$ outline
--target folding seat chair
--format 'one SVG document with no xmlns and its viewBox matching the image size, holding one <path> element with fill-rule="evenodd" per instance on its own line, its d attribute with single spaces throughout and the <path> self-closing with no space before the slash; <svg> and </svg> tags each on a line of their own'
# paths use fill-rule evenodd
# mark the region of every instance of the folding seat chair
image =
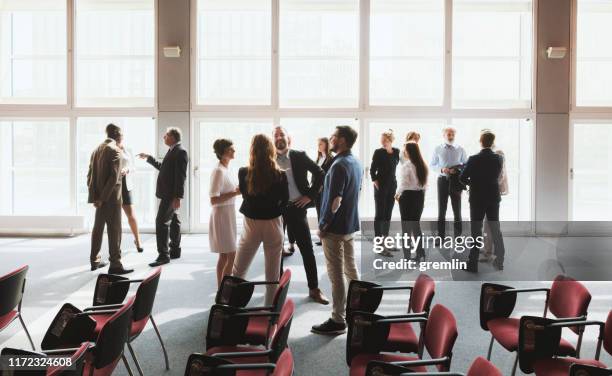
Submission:
<svg viewBox="0 0 612 376">
<path fill-rule="evenodd" d="M 516 352 L 518 348 L 519 330 L 520 319 L 510 317 L 514 309 L 518 293 L 545 292 L 546 298 L 543 317 L 546 317 L 549 310 L 557 319 L 568 319 L 573 320 L 586 319 L 587 312 L 591 297 L 589 291 L 579 282 L 571 278 L 559 275 L 555 279 L 551 288 L 538 288 L 516 289 L 509 286 L 487 283 L 482 284 L 480 299 L 480 324 L 483 330 L 491 332 L 491 340 L 486 358 L 490 360 L 494 341 L 499 342 L 508 352 Z M 578 335 L 577 347 L 562 338 L 557 350 L 557 355 L 568 356 L 579 356 L 584 326 L 572 326 L 571 330 Z M 515 374 L 519 357 L 517 352 L 511 375 Z"/>
<path fill-rule="evenodd" d="M 220 305 L 212 306 L 207 331 L 206 355 L 229 359 L 236 363 L 275 363 L 286 348 L 295 308 L 294 301 L 287 299 L 280 313 L 262 312 L 249 312 L 242 309 Z M 244 345 L 244 333 L 247 326 L 247 322 L 252 315 L 278 315 L 278 327 L 271 339 L 269 346 L 250 346 Z"/>
<path fill-rule="evenodd" d="M 279 313 L 284 304 L 287 296 L 291 278 L 291 271 L 287 268 L 283 273 L 278 281 L 269 282 L 265 281 L 247 281 L 240 278 L 229 276 L 225 276 L 217 293 L 215 301 L 216 304 L 244 308 L 248 311 L 274 312 Z M 278 316 L 272 315 L 262 315 L 258 316 L 253 316 L 249 319 L 245 334 L 245 339 L 249 344 L 256 345 L 266 345 L 276 329 L 276 321 Z M 278 284 L 271 306 L 246 307 L 250 300 L 254 291 L 255 286 L 260 285 L 270 285 L 273 284 Z"/>
<path fill-rule="evenodd" d="M 79 346 L 83 341 L 92 341 L 93 345 L 89 351 L 90 356 L 86 357 L 83 375 L 90 376 L 108 376 L 112 374 L 119 360 L 123 360 L 125 366 L 131 376 L 132 372 L 124 355 L 124 347 L 127 342 L 130 328 L 132 324 L 133 309 L 135 297 L 132 297 L 118 309 L 105 311 L 94 311 L 84 312 L 69 304 L 64 304 L 54 319 L 43 340 L 41 346 L 45 351 Z M 112 314 L 104 322 L 96 334 L 97 323 L 92 317 L 94 313 L 99 314 Z"/>
<path fill-rule="evenodd" d="M 22 300 L 25 288 L 26 276 L 29 267 L 26 265 L 12 272 L 0 277 L 0 332 L 10 325 L 15 319 L 19 319 L 20 322 L 27 336 L 33 350 L 35 350 L 34 344 L 22 317 L 21 307 L 22 305 Z"/>
<path fill-rule="evenodd" d="M 353 312 L 348 317 L 348 333 L 346 353 L 351 376 L 365 376 L 368 363 L 372 361 L 391 362 L 401 365 L 405 362 L 410 362 L 409 369 L 415 372 L 427 372 L 427 366 L 435 365 L 439 371 L 448 371 L 452 360 L 452 350 L 457 337 L 457 327 L 455 318 L 449 309 L 439 304 L 433 307 L 428 318 L 408 315 L 403 317 L 397 316 L 390 318 L 366 312 Z M 399 322 L 427 322 L 423 338 L 424 347 L 432 359 L 426 359 L 397 354 L 381 353 L 390 330 L 390 325 Z"/>
<path fill-rule="evenodd" d="M 90 348 L 90 342 L 85 342 L 77 348 L 52 350 L 45 352 L 35 352 L 10 348 L 4 348 L 0 354 L 3 357 L 15 356 L 24 357 L 34 356 L 39 357 L 56 357 L 60 356 L 70 361 L 64 360 L 57 366 L 47 367 L 47 369 L 33 370 L 29 369 L 5 370 L 0 369 L 0 376 L 79 376 L 83 375 L 84 364 L 86 356 Z"/>
<path fill-rule="evenodd" d="M 610 375 L 611 370 L 606 368 L 606 365 L 599 361 L 602 344 L 607 353 L 612 355 L 612 311 L 610 311 L 605 323 L 591 320 L 572 321 L 529 316 L 524 316 L 520 319 L 519 340 L 519 362 L 521 370 L 525 373 L 534 373 L 539 376 L 578 375 L 582 376 L 597 375 Z M 594 359 L 580 359 L 573 357 L 565 357 L 557 356 L 557 349 L 560 345 L 562 328 L 575 326 L 583 329 L 588 326 L 599 326 L 599 335 Z"/>
<path fill-rule="evenodd" d="M 294 364 L 293 356 L 289 348 L 285 348 L 276 362 L 277 363 L 235 363 L 229 360 L 217 357 L 201 354 L 194 354 L 190 355 L 185 372 L 185 376 L 293 376 Z"/>
<path fill-rule="evenodd" d="M 407 313 L 427 317 L 435 292 L 435 283 L 433 279 L 427 275 L 422 273 L 416 280 L 413 286 L 383 286 L 370 282 L 356 280 L 352 280 L 349 285 L 346 310 L 347 314 L 356 311 L 375 313 L 382 299 L 384 291 L 403 290 L 410 290 L 410 296 L 407 309 Z M 422 356 L 422 347 L 419 347 L 420 339 L 416 334 L 410 322 L 400 322 L 391 324 L 389 334 L 382 351 L 409 353 L 417 353 Z M 420 333 L 422 334 L 424 330 L 424 323 L 421 323 Z M 390 319 L 393 316 L 385 316 Z"/>
<path fill-rule="evenodd" d="M 414 372 L 409 369 L 410 362 L 406 362 L 401 365 L 393 363 L 388 363 L 377 361 L 373 361 L 369 363 L 366 372 L 366 376 L 417 376 L 499 376 L 503 376 L 497 367 L 482 357 L 478 357 L 474 361 L 466 374 L 455 372 Z"/>
<path fill-rule="evenodd" d="M 166 349 L 157 326 L 152 315 L 152 311 L 161 274 L 161 267 L 157 267 L 146 279 L 132 280 L 120 276 L 101 274 L 98 278 L 96 285 L 94 296 L 94 305 L 83 310 L 85 312 L 91 312 L 91 317 L 97 322 L 93 333 L 97 334 L 106 321 L 111 317 L 112 313 L 119 309 L 128 292 L 130 284 L 135 283 L 139 283 L 135 296 L 133 312 L 133 321 L 131 325 L 127 346 L 133 360 L 140 375 L 144 375 L 142 369 L 131 344 L 143 331 L 147 323 L 150 321 L 158 338 L 161 345 L 165 360 L 166 370 L 170 369 Z M 98 313 L 102 311 L 107 313 Z"/>
</svg>

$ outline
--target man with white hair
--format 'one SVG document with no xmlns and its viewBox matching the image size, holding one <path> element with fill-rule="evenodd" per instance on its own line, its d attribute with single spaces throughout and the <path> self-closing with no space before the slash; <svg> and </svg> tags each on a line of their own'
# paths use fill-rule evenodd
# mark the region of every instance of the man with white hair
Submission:
<svg viewBox="0 0 612 376">
<path fill-rule="evenodd" d="M 454 236 L 460 236 L 462 232 L 461 204 L 462 186 L 458 179 L 461 171 L 461 166 L 467 162 L 467 156 L 465 150 L 459 145 L 455 145 L 456 130 L 450 126 L 443 129 L 444 143 L 436 147 L 434 151 L 431 163 L 431 170 L 438 173 L 437 187 L 438 193 L 438 233 L 440 237 L 445 237 L 445 225 L 448 200 L 450 197 L 454 218 Z"/>
</svg>

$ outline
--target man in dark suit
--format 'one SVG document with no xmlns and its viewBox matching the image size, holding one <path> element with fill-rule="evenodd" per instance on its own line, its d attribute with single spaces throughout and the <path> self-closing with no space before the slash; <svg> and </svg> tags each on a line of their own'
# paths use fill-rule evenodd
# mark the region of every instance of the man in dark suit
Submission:
<svg viewBox="0 0 612 376">
<path fill-rule="evenodd" d="M 323 181 L 324 171 L 302 151 L 290 149 L 290 137 L 284 128 L 279 126 L 274 129 L 273 137 L 277 153 L 277 162 L 280 168 L 286 172 L 289 189 L 289 203 L 283 216 L 288 232 L 292 234 L 295 239 L 302 256 L 307 278 L 310 298 L 319 304 L 328 304 L 329 302 L 318 287 L 318 279 L 317 268 L 310 231 L 307 218 L 307 209 L 313 207 Z M 308 182 L 308 171 L 312 176 L 312 182 Z"/>
<path fill-rule="evenodd" d="M 503 269 L 504 256 L 505 252 L 503 240 L 499 224 L 499 209 L 501 198 L 499 184 L 499 177 L 502 171 L 503 163 L 503 157 L 491 150 L 496 136 L 488 130 L 481 133 L 480 142 L 483 150 L 469 158 L 461 175 L 461 181 L 470 187 L 469 192 L 471 231 L 474 239 L 482 235 L 482 228 L 485 215 L 490 227 L 497 258 L 494 262 L 494 266 L 499 270 Z M 474 245 L 470 250 L 468 265 L 468 271 L 477 272 L 479 249 Z"/>
<path fill-rule="evenodd" d="M 91 156 L 87 178 L 88 192 L 88 203 L 92 203 L 96 209 L 91 239 L 91 247 L 90 262 L 92 271 L 103 267 L 108 264 L 101 260 L 100 253 L 105 225 L 107 227 L 110 261 L 109 274 L 129 274 L 134 269 L 124 269 L 121 262 L 121 236 L 122 232 L 121 217 L 122 191 L 122 164 L 121 151 L 116 143 L 121 141 L 122 135 L 121 129 L 113 124 L 108 124 L 106 128 L 107 139 L 97 147 Z"/>
<path fill-rule="evenodd" d="M 181 253 L 180 243 L 181 239 L 180 219 L 178 213 L 184 195 L 185 183 L 187 172 L 188 156 L 187 151 L 181 146 L 181 133 L 179 129 L 170 127 L 163 136 L 164 142 L 169 148 L 161 163 L 150 155 L 142 153 L 137 156 L 145 160 L 159 171 L 156 190 L 156 196 L 160 199 L 160 203 L 156 219 L 156 233 L 157 247 L 159 255 L 155 261 L 148 265 L 157 266 L 169 263 L 171 259 L 179 258 Z M 170 242 L 168 247 L 169 238 Z"/>
</svg>

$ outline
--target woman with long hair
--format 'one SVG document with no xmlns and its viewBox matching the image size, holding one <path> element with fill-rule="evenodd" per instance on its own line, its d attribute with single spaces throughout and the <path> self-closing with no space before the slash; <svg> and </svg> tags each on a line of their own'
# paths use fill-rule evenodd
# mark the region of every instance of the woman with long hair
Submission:
<svg viewBox="0 0 612 376">
<path fill-rule="evenodd" d="M 331 165 L 333 158 L 333 153 L 329 141 L 328 137 L 322 137 L 318 139 L 317 151 L 317 155 L 316 162 L 318 166 L 322 168 L 326 175 Z M 317 222 L 320 218 L 320 211 L 322 192 L 323 188 L 322 186 L 315 199 L 315 206 L 317 214 Z M 315 243 L 318 245 L 322 245 L 320 240 Z"/>
<path fill-rule="evenodd" d="M 403 233 L 416 237 L 421 235 L 420 221 L 424 206 L 425 192 L 427 186 L 428 172 L 428 167 L 422 156 L 419 146 L 416 142 L 407 142 L 404 147 L 403 156 L 400 168 L 400 182 L 395 196 L 399 204 Z M 416 258 L 420 259 L 425 257 L 422 242 L 419 242 L 418 249 L 410 251 L 416 251 Z M 406 259 L 411 256 L 404 250 Z"/>
<path fill-rule="evenodd" d="M 265 277 L 267 281 L 275 281 L 279 279 L 283 245 L 283 224 L 282 215 L 287 205 L 289 197 L 287 177 L 284 172 L 279 169 L 276 162 L 276 149 L 271 139 L 262 133 L 253 137 L 251 142 L 249 163 L 248 167 L 240 168 L 238 176 L 239 180 L 239 187 L 243 200 L 240 211 L 244 216 L 244 226 L 233 268 L 233 276 L 244 278 L 261 243 L 263 243 L 265 262 Z M 271 305 L 275 289 L 275 285 L 266 285 L 265 305 Z"/>
<path fill-rule="evenodd" d="M 117 145 L 121 151 L 122 165 L 123 167 L 121 171 L 122 179 L 122 208 L 128 220 L 129 226 L 134 237 L 134 243 L 136 248 L 139 253 L 142 253 L 143 251 L 137 220 L 135 214 L 134 200 L 132 193 L 134 187 L 133 176 L 135 172 L 134 161 L 133 155 L 130 149 L 125 146 L 123 136 L 122 134 L 117 141 Z"/>
<path fill-rule="evenodd" d="M 231 275 L 236 249 L 237 230 L 235 208 L 235 196 L 241 194 L 236 184 L 233 180 L 229 171 L 230 160 L 234 159 L 235 151 L 232 141 L 227 139 L 217 139 L 213 145 L 214 153 L 219 161 L 218 165 L 214 168 L 211 174 L 210 187 L 209 195 L 212 209 L 209 222 L 209 236 L 210 250 L 215 253 L 219 254 L 216 270 L 218 287 L 222 280 L 225 275 Z"/>
</svg>

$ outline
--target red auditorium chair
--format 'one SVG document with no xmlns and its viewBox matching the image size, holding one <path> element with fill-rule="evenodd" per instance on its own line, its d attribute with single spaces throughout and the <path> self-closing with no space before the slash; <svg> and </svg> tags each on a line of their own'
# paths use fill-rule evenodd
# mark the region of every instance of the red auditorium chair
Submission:
<svg viewBox="0 0 612 376">
<path fill-rule="evenodd" d="M 465 374 L 457 372 L 414 372 L 409 369 L 410 362 L 401 363 L 404 365 L 399 365 L 392 363 L 388 363 L 375 361 L 369 363 L 366 372 L 366 376 L 420 376 L 466 376 Z M 479 357 L 475 359 L 467 373 L 467 376 L 503 376 L 497 367 L 482 357 Z"/>
<path fill-rule="evenodd" d="M 518 293 L 539 292 L 546 292 L 546 297 L 543 317 L 546 317 L 549 310 L 557 319 L 582 320 L 586 319 L 588 307 L 591 299 L 589 291 L 579 282 L 571 278 L 559 275 L 555 279 L 551 288 L 536 288 L 518 289 L 498 284 L 484 283 L 481 288 L 480 305 L 480 325 L 485 331 L 490 331 L 492 335 L 487 357 L 490 361 L 494 341 L 499 342 L 507 351 L 516 352 L 518 348 L 519 330 L 520 319 L 510 317 L 514 309 Z M 557 350 L 557 355 L 568 356 L 579 356 L 584 326 L 572 326 L 571 330 L 578 335 L 577 347 L 562 338 Z M 515 374 L 519 357 L 517 352 L 511 375 Z"/>
<path fill-rule="evenodd" d="M 295 309 L 294 302 L 288 298 L 279 314 L 267 312 L 262 314 L 269 314 L 279 315 L 278 322 L 278 328 L 272 337 L 268 347 L 243 345 L 244 332 L 250 315 L 263 313 L 259 312 L 236 311 L 236 308 L 220 305 L 216 305 L 211 308 L 211 315 L 213 319 L 209 320 L 209 325 L 207 331 L 207 355 L 231 360 L 236 363 L 275 363 L 287 346 L 287 342 Z"/>
<path fill-rule="evenodd" d="M 190 355 L 185 372 L 185 376 L 293 376 L 294 364 L 293 356 L 288 347 L 281 354 L 276 363 L 235 363 L 226 359 L 200 354 L 194 354 Z"/>
<path fill-rule="evenodd" d="M 605 323 L 597 321 L 587 320 L 571 321 L 529 316 L 523 316 L 520 320 L 519 345 L 519 362 L 521 370 L 525 373 L 534 373 L 538 376 L 565 376 L 570 374 L 584 376 L 609 375 L 606 365 L 599 361 L 602 344 L 607 353 L 612 355 L 612 311 L 610 311 Z M 587 326 L 598 326 L 599 330 L 598 340 L 594 359 L 580 359 L 573 357 L 565 357 L 557 356 L 557 350 L 560 345 L 562 328 L 567 327 L 579 327 L 583 329 Z"/>
<path fill-rule="evenodd" d="M 216 304 L 242 308 L 251 312 L 280 312 L 286 300 L 291 278 L 291 271 L 287 268 L 283 273 L 279 281 L 270 282 L 262 281 L 247 281 L 240 278 L 229 276 L 225 276 L 217 293 L 215 300 Z M 250 318 L 245 332 L 245 337 L 246 343 L 253 345 L 267 345 L 270 337 L 276 329 L 277 324 L 276 321 L 278 316 L 274 315 L 255 315 Z M 268 285 L 277 283 L 278 287 L 273 298 L 272 305 L 268 306 L 246 307 L 252 296 L 255 286 L 260 285 Z"/>
<path fill-rule="evenodd" d="M 350 282 L 348 291 L 346 312 L 349 314 L 354 311 L 358 311 L 374 313 L 377 309 L 382 299 L 384 291 L 405 290 L 410 290 L 410 297 L 408 302 L 407 313 L 419 314 L 423 317 L 427 317 L 435 292 L 435 282 L 431 277 L 425 274 L 420 274 L 416 280 L 413 286 L 383 286 L 370 282 L 354 280 Z M 416 334 L 410 322 L 400 322 L 391 324 L 389 334 L 382 351 L 422 354 L 423 348 L 419 347 L 420 339 Z M 420 333 L 424 332 L 424 323 L 421 323 Z M 389 319 L 393 316 L 385 316 Z"/>
<path fill-rule="evenodd" d="M 10 348 L 4 348 L 0 354 L 2 357 L 15 356 L 32 356 L 49 358 L 56 357 L 69 357 L 70 363 L 63 362 L 64 364 L 42 370 L 20 369 L 22 370 L 4 370 L 0 369 L 0 376 L 81 376 L 83 373 L 85 358 L 90 348 L 90 342 L 85 342 L 79 348 L 65 349 L 60 349 L 43 352 L 34 352 Z"/>
<path fill-rule="evenodd" d="M 64 304 L 52 322 L 43 339 L 41 346 L 44 351 L 60 349 L 79 346 L 83 341 L 91 341 L 93 344 L 85 361 L 83 375 L 90 376 L 110 376 L 121 359 L 131 376 L 132 372 L 124 355 L 124 347 L 127 342 L 130 328 L 132 324 L 133 310 L 135 297 L 132 297 L 117 310 L 98 311 L 94 314 L 101 314 L 106 313 L 111 315 L 104 322 L 96 333 L 97 322 L 92 318 L 94 311 L 84 312 L 69 304 Z"/>
<path fill-rule="evenodd" d="M 129 285 L 133 283 L 139 283 L 135 296 L 133 312 L 133 321 L 131 325 L 127 346 L 133 360 L 140 375 L 144 375 L 142 369 L 131 344 L 143 331 L 147 323 L 150 321 L 159 340 L 161 345 L 165 360 L 166 370 L 170 369 L 166 349 L 157 326 L 152 315 L 152 311 L 161 274 L 161 267 L 157 267 L 146 279 L 132 280 L 119 276 L 103 274 L 99 275 L 96 285 L 94 296 L 94 306 L 86 308 L 83 312 L 91 312 L 91 316 L 96 322 L 95 334 L 99 333 L 100 329 L 116 310 L 120 309 L 121 303 L 125 298 L 129 289 Z M 98 313 L 102 311 L 107 313 Z"/>
<path fill-rule="evenodd" d="M 448 371 L 452 360 L 452 350 L 458 334 L 456 321 L 451 311 L 438 303 L 432 309 L 428 318 L 405 315 L 404 317 L 394 316 L 390 318 L 366 312 L 352 312 L 348 317 L 348 333 L 346 354 L 351 376 L 365 376 L 368 363 L 373 361 L 392 362 L 401 365 L 405 362 L 411 362 L 408 368 L 416 372 L 427 372 L 427 366 L 435 365 L 439 371 Z M 425 359 L 397 354 L 381 353 L 389 333 L 391 324 L 400 322 L 417 322 L 422 323 L 427 322 L 423 337 L 423 345 L 432 359 Z"/>
<path fill-rule="evenodd" d="M 23 320 L 21 310 L 22 300 L 25 288 L 26 276 L 29 267 L 26 265 L 10 273 L 0 277 L 0 331 L 4 330 L 7 327 L 16 319 L 18 318 L 27 336 L 33 350 L 35 350 L 35 347 L 31 337 Z"/>
</svg>

